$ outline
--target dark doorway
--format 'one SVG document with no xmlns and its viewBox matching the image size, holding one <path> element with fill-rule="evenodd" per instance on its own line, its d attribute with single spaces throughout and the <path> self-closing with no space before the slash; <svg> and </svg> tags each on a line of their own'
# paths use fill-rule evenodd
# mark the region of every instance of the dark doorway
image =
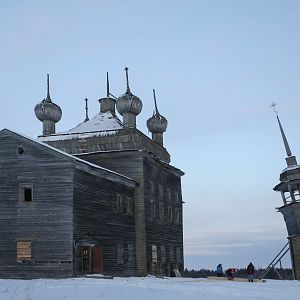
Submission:
<svg viewBox="0 0 300 300">
<path fill-rule="evenodd" d="M 92 249 L 92 273 L 99 273 L 103 272 L 103 250 L 101 246 L 97 245 L 95 245 Z"/>
</svg>

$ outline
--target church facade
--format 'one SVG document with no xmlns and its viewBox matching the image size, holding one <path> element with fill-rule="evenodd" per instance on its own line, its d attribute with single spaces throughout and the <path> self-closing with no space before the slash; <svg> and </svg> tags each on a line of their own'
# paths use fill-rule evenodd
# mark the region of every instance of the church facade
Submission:
<svg viewBox="0 0 300 300">
<path fill-rule="evenodd" d="M 0 278 L 62 278 L 97 273 L 122 276 L 143 276 L 148 274 L 169 276 L 177 270 L 182 273 L 184 267 L 183 254 L 183 225 L 181 179 L 184 173 L 170 164 L 170 156 L 163 144 L 163 135 L 167 127 L 167 120 L 159 113 L 154 92 L 155 110 L 147 122 L 147 126 L 152 135 L 152 140 L 136 128 L 136 118 L 142 109 L 142 101 L 130 91 L 127 67 L 126 70 L 127 89 L 125 93 L 116 99 L 109 93 L 109 85 L 107 81 L 107 95 L 99 100 L 100 112 L 90 120 L 87 113 L 84 121 L 69 131 L 57 133 L 54 126 L 61 118 L 62 112 L 59 106 L 52 101 L 49 90 L 49 77 L 48 84 L 47 97 L 35 107 L 35 114 L 43 124 L 43 134 L 35 140 L 6 129 L 0 131 L 0 226 L 5 229 L 0 232 Z M 122 122 L 117 116 L 116 109 L 122 117 Z"/>
</svg>

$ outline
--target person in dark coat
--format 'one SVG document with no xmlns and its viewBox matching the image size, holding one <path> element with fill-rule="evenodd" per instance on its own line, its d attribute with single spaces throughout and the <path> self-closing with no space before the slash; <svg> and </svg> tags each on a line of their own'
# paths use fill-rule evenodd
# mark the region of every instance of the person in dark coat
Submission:
<svg viewBox="0 0 300 300">
<path fill-rule="evenodd" d="M 218 264 L 216 271 L 217 273 L 217 277 L 222 277 L 223 275 L 223 271 L 222 264 Z"/>
<path fill-rule="evenodd" d="M 254 264 L 253 266 L 252 262 L 250 262 L 247 268 L 248 280 L 249 282 L 253 282 L 255 271 Z"/>
</svg>

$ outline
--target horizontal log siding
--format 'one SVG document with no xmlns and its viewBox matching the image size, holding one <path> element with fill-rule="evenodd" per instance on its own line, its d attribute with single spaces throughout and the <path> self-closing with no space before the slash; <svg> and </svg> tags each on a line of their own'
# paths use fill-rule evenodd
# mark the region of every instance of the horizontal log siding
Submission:
<svg viewBox="0 0 300 300">
<path fill-rule="evenodd" d="M 144 194 L 144 183 L 143 156 L 144 156 L 143 152 L 137 151 L 132 151 L 126 152 L 98 153 L 78 156 L 83 159 L 99 165 L 129 177 L 139 183 L 134 192 L 135 210 L 135 236 L 136 258 L 136 276 L 143 276 L 147 274 L 146 255 L 145 228 Z"/>
<path fill-rule="evenodd" d="M 144 175 L 145 197 L 146 225 L 146 237 L 147 259 L 148 272 L 154 274 L 166 275 L 169 276 L 172 269 L 176 268 L 183 272 L 183 237 L 182 214 L 182 202 L 181 181 L 180 177 L 175 176 L 162 167 L 159 162 L 153 160 L 153 159 L 148 158 L 144 160 Z M 158 261 L 154 264 L 152 264 L 152 245 L 157 246 Z M 159 205 L 164 205 L 164 218 L 161 218 L 159 214 Z M 168 208 L 172 207 L 172 222 L 169 222 L 168 217 Z M 175 219 L 175 211 L 179 209 L 179 215 L 180 219 L 177 225 Z M 165 263 L 162 258 L 161 246 L 164 246 L 166 251 L 165 256 Z M 153 182 L 154 191 L 151 192 L 150 187 L 150 182 Z M 168 198 L 168 188 L 171 193 L 171 199 Z M 162 186 L 162 195 L 160 195 L 159 186 Z M 153 200 L 156 204 L 155 207 L 155 211 L 153 211 Z M 178 201 L 176 201 L 175 192 L 178 193 Z M 178 249 L 180 254 L 176 255 Z"/>
<path fill-rule="evenodd" d="M 72 139 L 63 139 L 56 141 L 44 141 L 54 147 L 62 150 L 68 153 L 73 154 L 87 153 L 92 152 L 101 151 L 105 151 L 133 149 L 144 149 L 154 154 L 164 161 L 168 163 L 170 162 L 170 156 L 166 149 L 162 146 L 157 143 L 153 142 L 150 138 L 137 129 L 135 128 L 128 128 L 119 130 L 113 135 L 101 136 L 99 137 L 95 136 L 87 137 L 83 139 L 78 139 L 76 136 Z"/>
<path fill-rule="evenodd" d="M 0 137 L 0 229 L 0 278 L 22 278 L 26 279 L 44 277 L 62 278 L 72 276 L 72 204 L 73 190 L 72 186 L 73 174 L 73 167 L 70 162 L 48 151 L 41 146 L 13 135 L 7 134 Z M 31 241 L 32 255 L 32 261 L 27 263 L 16 262 L 17 252 L 17 241 Z M 30 184 L 33 188 L 33 202 L 24 202 L 19 200 L 19 184 Z M 24 148 L 24 154 L 18 156 L 16 150 L 20 145 Z"/>
<path fill-rule="evenodd" d="M 87 173 L 80 170 L 76 170 L 74 180 L 74 241 L 82 239 L 102 246 L 103 250 L 104 273 L 107 274 L 122 276 L 131 276 L 135 274 L 135 257 L 132 257 L 133 261 L 129 261 L 122 264 L 117 264 L 117 242 L 126 245 L 131 244 L 135 245 L 135 224 L 134 215 L 129 215 L 125 213 L 116 211 L 116 193 L 120 193 L 133 199 L 133 191 L 123 186 Z M 76 259 L 75 275 L 81 275 L 81 263 L 79 254 Z"/>
</svg>

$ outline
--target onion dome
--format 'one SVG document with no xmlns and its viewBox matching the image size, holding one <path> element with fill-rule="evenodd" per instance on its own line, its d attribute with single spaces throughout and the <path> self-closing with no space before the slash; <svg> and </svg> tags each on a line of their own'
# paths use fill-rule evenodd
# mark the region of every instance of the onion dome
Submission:
<svg viewBox="0 0 300 300">
<path fill-rule="evenodd" d="M 166 118 L 159 113 L 157 106 L 156 98 L 155 94 L 155 90 L 153 89 L 154 98 L 155 110 L 152 117 L 147 120 L 147 124 L 148 130 L 152 133 L 162 133 L 166 131 L 168 123 Z"/>
<path fill-rule="evenodd" d="M 126 73 L 127 89 L 125 93 L 119 97 L 118 98 L 116 102 L 116 106 L 119 113 L 123 116 L 126 114 L 132 114 L 136 116 L 137 115 L 141 112 L 142 108 L 142 101 L 136 96 L 132 94 L 129 87 L 128 74 L 128 68 L 126 67 L 125 69 Z"/>
<path fill-rule="evenodd" d="M 49 74 L 47 74 L 47 97 L 40 102 L 40 103 L 36 105 L 34 110 L 35 112 L 36 117 L 42 122 L 47 121 L 51 121 L 55 123 L 56 123 L 61 119 L 62 115 L 62 111 L 60 107 L 57 104 L 53 103 L 50 97 L 49 86 Z"/>
</svg>

